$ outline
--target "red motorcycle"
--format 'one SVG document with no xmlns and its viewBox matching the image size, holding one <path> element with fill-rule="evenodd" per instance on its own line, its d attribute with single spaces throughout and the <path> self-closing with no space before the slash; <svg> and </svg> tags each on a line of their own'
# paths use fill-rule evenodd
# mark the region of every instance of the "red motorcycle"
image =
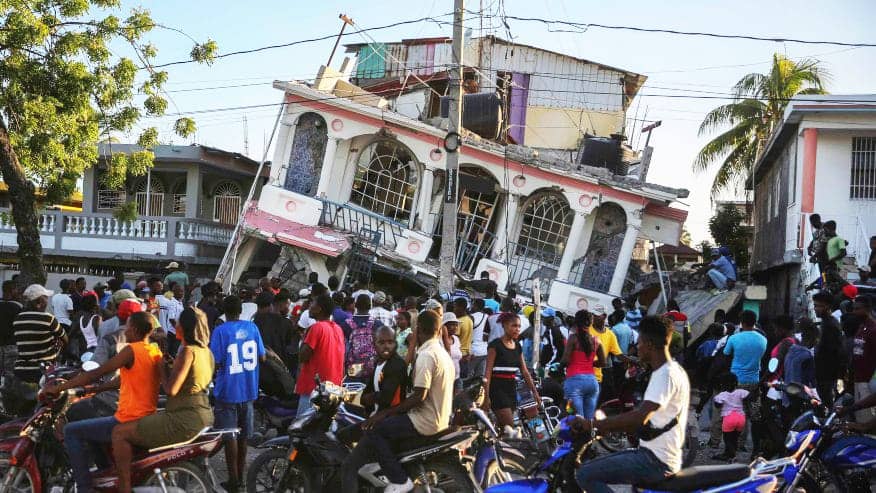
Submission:
<svg viewBox="0 0 876 493">
<path fill-rule="evenodd" d="M 80 388 L 63 392 L 53 400 L 46 399 L 41 393 L 41 404 L 31 418 L 24 424 L 18 436 L 0 439 L 0 493 L 15 492 L 74 491 L 74 484 L 63 444 L 63 429 L 67 422 L 66 412 L 73 403 L 85 395 L 85 390 Z M 208 493 L 219 489 L 219 483 L 209 463 L 209 458 L 220 450 L 223 434 L 237 434 L 238 430 L 211 430 L 207 428 L 189 441 L 149 450 L 142 450 L 136 453 L 131 466 L 132 484 L 140 486 L 153 486 L 164 492 L 189 491 Z M 95 490 L 100 491 L 116 491 L 118 483 L 114 464 L 92 473 Z M 112 458 L 111 452 L 107 446 L 106 456 Z"/>
</svg>

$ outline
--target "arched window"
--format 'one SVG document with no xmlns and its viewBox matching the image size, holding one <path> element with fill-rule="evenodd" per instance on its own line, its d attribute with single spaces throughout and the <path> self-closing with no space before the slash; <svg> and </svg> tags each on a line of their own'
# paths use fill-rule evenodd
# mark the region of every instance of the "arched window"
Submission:
<svg viewBox="0 0 876 493">
<path fill-rule="evenodd" d="M 135 189 L 135 198 L 138 205 L 138 215 L 145 216 L 160 216 L 164 214 L 165 185 L 157 176 L 153 175 L 150 177 L 143 177 L 137 183 Z M 147 185 L 149 188 L 149 193 L 147 193 Z"/>
<path fill-rule="evenodd" d="M 314 196 L 317 190 L 324 158 L 327 141 L 327 129 L 325 121 L 321 116 L 315 113 L 304 113 L 297 120 L 289 162 L 286 172 L 284 188 L 297 193 Z"/>
<path fill-rule="evenodd" d="M 553 193 L 549 193 L 538 196 L 529 201 L 524 210 L 522 217 L 522 224 L 518 240 L 517 255 L 530 256 L 534 253 L 538 253 L 540 257 L 554 256 L 558 258 L 562 256 L 566 244 L 573 219 L 573 213 L 564 197 Z"/>
<path fill-rule="evenodd" d="M 238 184 L 230 181 L 225 181 L 219 183 L 214 189 L 214 194 L 213 220 L 225 225 L 236 225 L 240 213 L 241 205 L 241 190 Z"/>
<path fill-rule="evenodd" d="M 607 202 L 599 206 L 595 211 L 593 228 L 587 251 L 582 261 L 574 265 L 570 276 L 573 282 L 585 288 L 602 292 L 608 292 L 618 261 L 619 253 L 626 233 L 627 217 L 626 211 L 618 204 Z"/>
<path fill-rule="evenodd" d="M 407 148 L 395 140 L 381 139 L 366 146 L 359 155 L 356 173 L 351 194 L 350 202 L 399 222 L 409 223 L 413 214 L 416 188 L 419 181 L 419 172 L 416 160 Z"/>
</svg>

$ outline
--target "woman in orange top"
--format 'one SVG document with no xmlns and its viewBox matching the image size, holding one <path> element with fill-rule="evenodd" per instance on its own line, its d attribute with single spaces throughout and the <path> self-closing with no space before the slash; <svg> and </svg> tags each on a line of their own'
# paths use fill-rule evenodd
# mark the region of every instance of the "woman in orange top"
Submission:
<svg viewBox="0 0 876 493">
<path fill-rule="evenodd" d="M 88 443 L 110 443 L 113 429 L 117 424 L 137 420 L 156 412 L 160 379 L 161 350 L 148 340 L 153 331 L 153 315 L 143 312 L 137 312 L 128 317 L 125 334 L 128 344 L 111 359 L 96 369 L 82 373 L 61 384 L 48 387 L 43 391 L 49 395 L 56 395 L 69 389 L 87 385 L 107 374 L 120 371 L 119 377 L 97 389 L 99 391 L 115 388 L 120 388 L 118 409 L 115 416 L 77 421 L 66 425 L 64 432 L 64 443 L 69 458 L 73 476 L 79 492 L 89 492 L 93 490 L 89 468 L 93 460 Z"/>
</svg>

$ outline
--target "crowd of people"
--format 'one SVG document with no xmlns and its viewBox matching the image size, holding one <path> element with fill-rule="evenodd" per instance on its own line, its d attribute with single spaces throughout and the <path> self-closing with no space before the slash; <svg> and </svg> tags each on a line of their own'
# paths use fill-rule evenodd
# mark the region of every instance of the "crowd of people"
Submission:
<svg viewBox="0 0 876 493">
<path fill-rule="evenodd" d="M 150 448 L 182 441 L 208 426 L 242 430 L 225 444 L 229 492 L 240 487 L 246 463 L 247 441 L 253 433 L 253 404 L 269 378 L 294 377 L 294 392 L 285 399 L 297 398 L 299 416 L 312 410 L 310 396 L 318 381 L 364 383 L 362 402 L 368 413 L 361 442 L 347 460 L 344 487 L 354 491 L 359 465 L 377 459 L 392 484 L 387 491 L 407 491 L 412 485 L 393 454 L 394 445 L 435 434 L 449 426 L 452 396 L 465 378 L 484 378 L 485 404 L 505 432 L 513 432 L 520 380 L 538 403 L 540 392 L 567 406 L 568 413 L 580 415 L 579 428 L 640 431 L 641 447 L 624 455 L 603 457 L 581 468 L 577 480 L 591 491 L 604 491 L 606 469 L 635 483 L 637 471 L 673 472 L 679 470 L 691 381 L 701 392 L 697 412 L 711 413 L 711 446 L 726 445 L 718 460 L 734 460 L 750 429 L 755 455 L 775 453 L 776 436 L 795 414 L 797 403 L 768 385 L 772 382 L 796 382 L 812 388 L 828 404 L 836 397 L 839 383 L 863 400 L 873 393 L 876 367 L 876 326 L 871 299 L 846 289 L 841 300 L 822 290 L 813 296 L 817 320 L 780 318 L 765 323 L 746 310 L 733 321 L 720 311 L 703 339 L 691 342 L 686 316 L 673 300 L 662 317 L 645 316 L 634 303 L 615 298 L 610 312 L 600 304 L 568 316 L 549 307 L 522 306 L 513 292 L 501 298 L 488 278 L 461 284 L 454 292 L 427 298 L 406 297 L 397 302 L 383 291 L 371 291 L 364 282 L 344 290 L 335 276 L 323 282 L 312 272 L 305 287 L 293 294 L 277 279 L 262 278 L 256 289 L 240 288 L 236 295 L 224 295 L 215 281 L 196 285 L 172 262 L 167 276 L 142 279 L 132 286 L 119 276 L 86 292 L 84 279 L 64 281 L 58 294 L 34 284 L 20 293 L 15 282 L 5 281 L 0 309 L 0 354 L 4 375 L 34 386 L 41 379 L 43 363 L 90 353 L 99 367 L 43 391 L 51 395 L 87 384 L 95 395 L 72 406 L 64 440 L 79 491 L 91 490 L 89 466 L 107 463 L 89 443 L 111 443 L 122 492 L 131 488 L 128 472 L 133 447 Z M 598 403 L 620 395 L 629 365 L 646 365 L 651 372 L 644 398 L 632 417 L 594 421 Z M 861 427 L 872 426 L 873 409 L 860 409 L 857 420 Z M 535 351 L 547 375 L 535 375 L 531 365 Z M 164 411 L 156 412 L 160 388 L 169 397 Z M 780 363 L 774 369 L 765 365 L 772 357 Z"/>
</svg>

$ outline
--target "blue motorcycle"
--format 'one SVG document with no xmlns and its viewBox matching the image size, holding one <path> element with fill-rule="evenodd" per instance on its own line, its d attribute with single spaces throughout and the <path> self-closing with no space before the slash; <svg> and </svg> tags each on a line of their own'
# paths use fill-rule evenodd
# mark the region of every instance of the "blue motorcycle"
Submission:
<svg viewBox="0 0 876 493">
<path fill-rule="evenodd" d="M 562 441 L 551 456 L 531 471 L 528 478 L 499 485 L 487 489 L 485 493 L 514 493 L 581 492 L 575 481 L 575 470 L 592 445 L 598 438 L 594 433 L 584 434 L 574 434 L 571 428 L 573 417 L 567 417 L 561 421 L 556 431 L 557 438 Z M 761 466 L 755 467 L 743 465 L 700 466 L 683 469 L 676 474 L 655 484 L 634 486 L 634 491 L 642 493 L 686 492 L 693 493 L 766 493 L 774 491 L 778 481 L 774 475 L 761 473 Z"/>
<path fill-rule="evenodd" d="M 810 402 L 812 409 L 803 413 L 793 422 L 786 439 L 786 448 L 794 454 L 796 463 L 786 468 L 781 475 L 786 479 L 781 491 L 793 492 L 799 487 L 809 493 L 826 492 L 846 492 L 859 493 L 876 491 L 876 440 L 868 436 L 846 433 L 839 422 L 835 411 L 829 414 L 826 408 L 802 386 L 795 384 L 785 384 L 784 391 L 793 398 L 801 398 Z M 837 406 L 845 406 L 851 403 L 851 396 L 845 395 L 837 401 Z"/>
</svg>

